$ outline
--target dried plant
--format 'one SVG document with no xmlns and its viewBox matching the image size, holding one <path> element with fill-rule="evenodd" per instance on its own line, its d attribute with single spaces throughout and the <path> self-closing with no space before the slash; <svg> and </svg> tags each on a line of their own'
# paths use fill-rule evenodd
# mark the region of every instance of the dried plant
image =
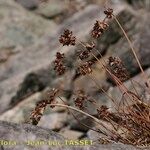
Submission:
<svg viewBox="0 0 150 150">
<path fill-rule="evenodd" d="M 73 45 L 74 46 L 76 41 L 76 37 L 74 35 L 73 37 L 73 32 L 68 30 L 68 29 L 63 31 L 65 32 L 60 36 L 59 41 L 62 45 L 63 43 L 63 46 L 67 45 L 65 46 Z"/>
<path fill-rule="evenodd" d="M 54 69 L 58 75 L 63 75 L 64 74 L 66 70 L 66 66 L 64 64 L 64 53 L 57 52 L 56 55 L 56 59 L 54 61 Z"/>
<path fill-rule="evenodd" d="M 123 64 L 123 63 L 119 57 L 109 57 L 108 62 L 107 69 L 115 76 L 122 82 L 127 81 L 125 80 L 129 79 L 129 74 L 127 70 Z"/>
<path fill-rule="evenodd" d="M 101 21 L 96 20 L 96 24 L 95 22 L 92 32 L 93 33 L 91 33 L 94 38 L 98 38 L 102 35 L 109 25 L 104 21 L 101 22 Z"/>
<path fill-rule="evenodd" d="M 83 50 L 77 53 L 77 57 L 78 57 L 81 63 L 75 68 L 79 74 L 84 76 L 86 75 L 95 82 L 97 87 L 111 100 L 115 107 L 114 111 L 107 106 L 97 104 L 96 100 L 92 99 L 87 96 L 83 90 L 78 91 L 74 100 L 74 103 L 76 107 L 70 106 L 65 103 L 63 104 L 59 104 L 55 102 L 56 95 L 63 101 L 58 94 L 60 90 L 54 89 L 52 90 L 47 100 L 41 100 L 37 105 L 31 114 L 32 123 L 36 125 L 40 120 L 47 105 L 51 107 L 57 106 L 67 108 L 78 122 L 80 122 L 76 116 L 71 111 L 76 111 L 92 119 L 97 125 L 98 123 L 97 129 L 88 126 L 81 122 L 82 126 L 83 125 L 96 132 L 100 133 L 104 135 L 103 137 L 99 138 L 99 143 L 120 142 L 125 144 L 129 144 L 137 146 L 150 146 L 150 105 L 142 100 L 144 99 L 139 96 L 137 92 L 132 92 L 125 86 L 123 82 L 129 79 L 129 74 L 126 68 L 120 58 L 111 56 L 108 58 L 108 62 L 105 61 L 93 42 L 90 44 L 86 43 L 85 45 L 82 41 L 77 41 L 83 46 Z M 89 56 L 93 56 L 96 61 L 116 83 L 120 90 L 122 97 L 125 97 L 123 105 L 119 105 L 119 110 L 116 100 L 109 96 L 105 90 L 95 81 L 94 77 L 90 76 L 93 72 L 92 66 L 96 63 L 92 60 L 85 61 Z M 106 16 L 103 21 L 96 20 L 92 30 L 92 37 L 96 38 L 100 38 L 101 36 L 109 26 L 106 20 L 114 18 L 123 32 L 128 42 L 141 70 L 144 75 L 147 84 L 147 76 L 144 71 L 142 67 L 136 54 L 132 44 L 123 28 L 113 13 L 113 9 L 107 7 L 104 13 Z M 54 61 L 54 69 L 58 75 L 64 74 L 67 70 L 63 63 L 65 57 L 63 53 L 57 52 L 56 57 Z M 67 29 L 64 33 L 60 36 L 59 41 L 64 46 L 68 46 L 70 45 L 74 46 L 77 42 L 76 38 L 71 31 Z M 95 106 L 95 110 L 97 110 L 97 114 L 93 115 L 89 113 L 84 111 L 84 103 L 87 102 Z M 93 53 L 93 49 L 97 50 L 102 58 L 100 59 Z M 134 87 L 134 83 L 132 82 L 132 83 Z"/>
</svg>

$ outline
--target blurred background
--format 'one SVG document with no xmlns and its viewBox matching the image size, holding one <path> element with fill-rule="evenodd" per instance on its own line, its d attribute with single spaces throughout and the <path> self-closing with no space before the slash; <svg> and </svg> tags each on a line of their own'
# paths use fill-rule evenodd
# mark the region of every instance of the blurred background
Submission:
<svg viewBox="0 0 150 150">
<path fill-rule="evenodd" d="M 91 42 L 90 32 L 96 20 L 99 20 L 104 17 L 103 11 L 105 6 L 113 8 L 114 12 L 132 41 L 136 49 L 136 51 L 143 67 L 147 74 L 150 75 L 150 19 L 150 0 L 113 0 L 109 1 L 103 0 L 0 0 L 0 120 L 19 123 L 23 123 L 28 121 L 31 112 L 38 101 L 45 98 L 49 90 L 54 87 L 59 87 L 64 89 L 65 91 L 61 96 L 63 100 L 73 105 L 73 93 L 79 89 L 83 89 L 89 95 L 95 98 L 100 105 L 105 104 L 111 107 L 111 103 L 107 96 L 100 91 L 92 80 L 84 76 L 77 76 L 74 69 L 78 64 L 78 60 L 76 54 L 82 47 L 78 45 L 75 47 L 62 47 L 58 40 L 63 30 L 67 28 L 73 31 L 74 35 L 81 41 L 87 42 Z M 128 44 L 121 31 L 115 21 L 112 19 L 109 23 L 109 28 L 101 38 L 95 41 L 96 43 L 96 48 L 100 50 L 104 58 L 108 58 L 110 56 L 118 56 L 122 59 L 130 74 L 130 76 L 140 82 L 142 82 L 139 68 L 131 52 Z M 81 125 L 63 108 L 55 108 L 52 110 L 48 108 L 38 125 L 39 126 L 51 129 L 58 132 L 66 137 L 73 139 L 77 139 L 85 137 L 91 137 L 93 136 L 90 130 Z M 115 99 L 120 100 L 121 96 L 119 90 L 107 76 L 96 62 L 93 69 L 93 74 L 97 83 Z M 52 62 L 57 51 L 65 52 L 66 56 L 66 64 L 68 67 L 68 71 L 62 76 L 58 76 L 54 73 Z M 94 127 L 94 123 L 86 117 L 80 115 L 80 120 L 84 123 Z M 149 95 L 141 88 L 137 87 L 140 94 L 147 100 L 149 100 Z M 91 106 L 90 106 L 88 111 L 93 114 L 97 111 Z M 131 82 L 126 81 L 126 86 L 132 90 Z"/>
</svg>

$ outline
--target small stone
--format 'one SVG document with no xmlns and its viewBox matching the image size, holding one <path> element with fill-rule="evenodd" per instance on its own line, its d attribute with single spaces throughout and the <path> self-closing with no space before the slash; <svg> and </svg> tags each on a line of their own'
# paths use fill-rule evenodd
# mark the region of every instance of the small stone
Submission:
<svg viewBox="0 0 150 150">
<path fill-rule="evenodd" d="M 37 8 L 39 3 L 39 0 L 16 0 L 16 2 L 17 2 L 23 6 L 24 7 L 28 9 L 32 9 L 30 10 Z"/>
<path fill-rule="evenodd" d="M 70 123 L 70 129 L 79 131 L 84 132 L 86 132 L 90 129 L 86 127 L 87 126 L 81 125 L 84 124 L 90 127 L 92 127 L 94 125 L 93 120 L 94 119 L 91 119 L 88 117 L 83 116 L 80 120 L 80 117 L 77 118 L 79 119 L 82 124 L 81 124 L 76 120 L 75 119 L 74 117 L 73 119 Z"/>
<path fill-rule="evenodd" d="M 66 8 L 65 2 L 63 2 L 60 0 L 53 0 L 49 1 L 45 3 L 40 4 L 40 5 L 36 12 L 39 14 L 40 14 L 46 17 L 51 18 L 55 17 L 59 15 L 61 15 L 65 12 Z"/>
<path fill-rule="evenodd" d="M 43 115 L 38 125 L 38 126 L 54 130 L 56 130 L 60 129 L 64 126 L 67 119 L 67 113 L 54 113 L 47 115 Z"/>
<path fill-rule="evenodd" d="M 84 134 L 85 133 L 77 131 L 66 129 L 62 129 L 59 133 L 64 137 L 68 139 L 76 140 L 77 139 L 81 138 Z"/>
</svg>

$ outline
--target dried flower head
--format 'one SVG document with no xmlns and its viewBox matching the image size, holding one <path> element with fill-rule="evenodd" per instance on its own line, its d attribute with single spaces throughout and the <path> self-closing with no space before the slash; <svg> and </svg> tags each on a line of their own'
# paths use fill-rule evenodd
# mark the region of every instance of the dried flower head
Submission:
<svg viewBox="0 0 150 150">
<path fill-rule="evenodd" d="M 77 52 L 77 56 L 82 60 L 86 59 L 90 56 L 90 52 L 95 48 L 95 43 L 93 42 L 90 44 L 87 43 L 85 46 L 86 50 L 84 50 Z"/>
<path fill-rule="evenodd" d="M 47 104 L 51 104 L 56 103 L 55 98 L 59 92 L 59 90 L 55 88 L 54 88 L 48 92 Z M 51 106 L 52 109 L 54 106 Z"/>
<path fill-rule="evenodd" d="M 107 116 L 109 115 L 108 107 L 104 105 L 101 106 L 101 107 L 97 109 L 97 115 L 99 119 L 103 119 L 108 117 Z"/>
<path fill-rule="evenodd" d="M 55 98 L 59 91 L 59 90 L 54 88 L 47 94 L 49 95 L 47 99 L 39 101 L 36 105 L 35 109 L 33 110 L 30 116 L 30 120 L 31 120 L 33 125 L 37 125 L 41 118 L 47 105 L 50 104 L 56 103 L 55 102 Z"/>
<path fill-rule="evenodd" d="M 106 8 L 108 9 L 104 10 L 104 14 L 106 14 L 106 18 L 111 19 L 113 16 L 113 9 L 111 8 Z"/>
<path fill-rule="evenodd" d="M 92 36 L 95 38 L 99 38 L 102 34 L 107 28 L 109 26 L 106 22 L 102 21 L 103 22 L 96 20 L 96 24 L 95 22 L 92 32 Z"/>
<path fill-rule="evenodd" d="M 79 58 L 79 59 L 83 60 L 88 58 L 90 56 L 90 52 L 86 50 L 81 50 L 83 51 L 79 51 L 78 50 L 77 55 Z"/>
<path fill-rule="evenodd" d="M 127 70 L 124 66 L 123 63 L 120 58 L 116 57 L 109 57 L 108 62 L 108 67 L 107 67 L 110 72 L 114 75 L 122 82 L 126 81 L 129 77 L 128 71 Z"/>
<path fill-rule="evenodd" d="M 83 90 L 79 90 L 77 94 L 77 99 L 76 97 L 74 102 L 76 107 L 77 107 L 82 110 L 84 109 L 84 103 L 87 99 L 88 98 L 84 91 Z"/>
<path fill-rule="evenodd" d="M 30 116 L 30 120 L 31 120 L 33 125 L 37 125 L 40 120 L 47 105 L 47 101 L 45 100 L 41 100 L 43 101 L 38 102 L 35 108 L 32 112 Z"/>
<path fill-rule="evenodd" d="M 65 32 L 60 36 L 59 41 L 62 45 L 63 43 L 63 46 L 67 45 L 65 46 L 73 45 L 74 46 L 76 42 L 76 37 L 74 36 L 73 35 L 72 31 L 71 31 L 67 29 L 63 31 Z"/>
<path fill-rule="evenodd" d="M 57 73 L 59 75 L 63 75 L 65 73 L 66 69 L 65 65 L 64 67 L 64 61 L 63 63 L 64 59 L 64 53 L 60 54 L 62 53 L 58 52 L 56 54 L 56 59 L 54 61 L 54 69 Z"/>
<path fill-rule="evenodd" d="M 91 68 L 94 62 L 90 60 L 90 61 L 85 62 L 85 63 L 78 67 L 77 72 L 82 75 L 84 75 L 92 73 L 92 68 Z"/>
</svg>

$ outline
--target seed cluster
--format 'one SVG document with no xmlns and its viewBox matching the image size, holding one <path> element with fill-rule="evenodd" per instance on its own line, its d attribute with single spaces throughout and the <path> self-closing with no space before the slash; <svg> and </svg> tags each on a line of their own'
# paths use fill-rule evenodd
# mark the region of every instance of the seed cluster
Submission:
<svg viewBox="0 0 150 150">
<path fill-rule="evenodd" d="M 103 119 L 109 115 L 108 108 L 104 105 L 101 106 L 101 107 L 97 109 L 97 115 L 99 119 Z"/>
<path fill-rule="evenodd" d="M 106 16 L 106 18 L 111 19 L 113 16 L 113 9 L 109 8 L 108 7 L 105 11 L 104 9 L 104 13 Z"/>
<path fill-rule="evenodd" d="M 86 50 L 81 50 L 83 51 L 78 52 L 78 55 L 77 53 L 78 57 L 82 60 L 87 59 L 90 55 L 91 51 L 95 48 L 95 43 L 93 42 L 90 44 L 87 43 L 85 46 Z"/>
<path fill-rule="evenodd" d="M 65 56 L 64 58 L 64 53 L 57 52 L 56 55 L 56 59 L 54 61 L 54 69 L 58 75 L 63 75 L 64 74 L 66 70 L 66 66 L 64 66 L 64 60 Z"/>
<path fill-rule="evenodd" d="M 91 68 L 94 62 L 90 60 L 91 61 L 88 61 L 84 63 L 77 68 L 77 72 L 81 75 L 91 74 L 92 72 L 92 68 Z"/>
<path fill-rule="evenodd" d="M 99 38 L 107 28 L 109 25 L 104 21 L 100 21 L 96 20 L 96 24 L 95 22 L 93 29 L 92 30 L 92 37 L 97 38 Z"/>
<path fill-rule="evenodd" d="M 106 16 L 103 20 L 103 21 L 96 20 L 96 21 L 93 27 L 91 34 L 93 38 L 99 38 L 104 32 L 108 27 L 109 26 L 107 22 L 106 23 L 106 19 L 111 19 L 113 16 L 113 9 L 109 8 L 108 7 L 105 11 L 104 9 L 104 13 Z"/>
<path fill-rule="evenodd" d="M 122 82 L 126 81 L 129 77 L 128 71 L 127 70 L 123 64 L 123 63 L 119 57 L 109 57 L 108 62 L 108 70 L 114 75 Z"/>
<path fill-rule="evenodd" d="M 60 36 L 59 41 L 62 45 L 63 44 L 64 47 L 66 45 L 67 46 L 71 45 L 74 46 L 76 42 L 76 38 L 77 37 L 73 36 L 73 32 L 67 29 L 63 31 L 65 32 Z"/>
<path fill-rule="evenodd" d="M 55 98 L 59 91 L 60 90 L 53 88 L 55 89 L 52 89 L 48 95 L 49 95 L 47 99 L 46 100 L 42 100 L 37 103 L 35 108 L 32 112 L 30 116 L 30 120 L 31 120 L 33 125 L 37 125 L 41 118 L 44 112 L 44 110 L 45 110 L 47 105 L 50 104 L 55 103 Z"/>
<path fill-rule="evenodd" d="M 76 107 L 77 107 L 81 110 L 85 109 L 84 108 L 84 103 L 88 98 L 84 91 L 83 90 L 79 90 L 77 95 L 77 99 L 76 97 L 74 101 Z"/>
</svg>

